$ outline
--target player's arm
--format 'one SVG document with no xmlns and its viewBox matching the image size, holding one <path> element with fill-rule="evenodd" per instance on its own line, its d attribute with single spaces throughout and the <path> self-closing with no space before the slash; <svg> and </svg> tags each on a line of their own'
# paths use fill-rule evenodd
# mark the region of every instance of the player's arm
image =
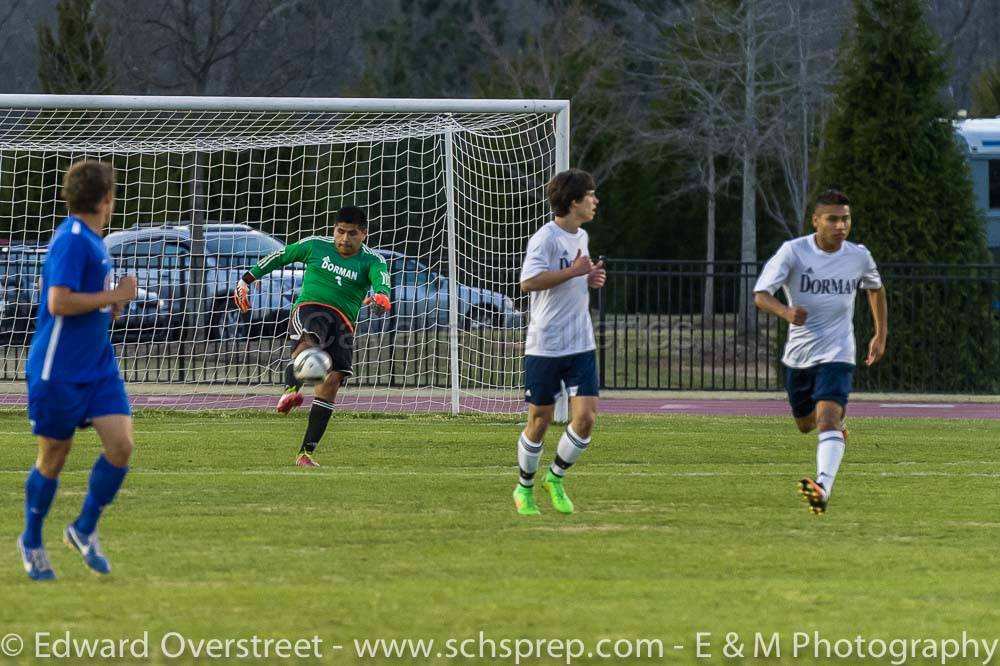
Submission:
<svg viewBox="0 0 1000 666">
<path fill-rule="evenodd" d="M 249 294 L 250 286 L 262 277 L 277 269 L 294 262 L 308 260 L 309 248 L 302 243 L 287 244 L 283 249 L 270 254 L 259 261 L 244 274 L 233 290 L 233 299 L 241 312 L 245 313 L 250 311 Z"/>
<path fill-rule="evenodd" d="M 871 366 L 882 358 L 885 352 L 888 326 L 888 313 L 886 292 L 884 286 L 866 291 L 874 322 L 874 334 L 869 344 L 868 354 L 865 362 L 867 366 Z"/>
<path fill-rule="evenodd" d="M 807 318 L 808 314 L 807 310 L 802 307 L 789 307 L 784 304 L 772 294 L 767 291 L 757 291 L 754 295 L 754 301 L 756 306 L 763 311 L 777 316 L 787 321 L 792 324 L 800 326 L 804 324 Z"/>
<path fill-rule="evenodd" d="M 550 270 L 541 272 L 521 280 L 520 285 L 523 292 L 541 291 L 553 288 L 575 277 L 591 275 L 594 268 L 589 256 L 582 255 L 582 251 L 578 250 L 577 254 L 572 264 L 566 268 L 554 271 Z"/>
<path fill-rule="evenodd" d="M 808 316 L 808 311 L 802 307 L 791 307 L 784 304 L 774 296 L 774 292 L 785 283 L 795 262 L 794 253 L 786 242 L 765 265 L 754 287 L 754 302 L 758 309 L 781 318 L 794 325 L 800 326 L 804 325 Z"/>
<path fill-rule="evenodd" d="M 54 316 L 72 316 L 85 314 L 109 306 L 119 306 L 135 298 L 137 293 L 137 279 L 133 276 L 124 276 L 119 281 L 115 289 L 99 292 L 83 292 L 75 291 L 66 286 L 53 286 L 48 288 L 47 297 L 48 311 Z"/>
<path fill-rule="evenodd" d="M 363 304 L 369 305 L 373 312 L 377 314 L 383 314 L 389 311 L 391 307 L 390 297 L 391 291 L 391 281 L 387 266 L 384 261 L 373 262 L 369 267 L 368 276 L 374 294 L 364 299 Z"/>
</svg>

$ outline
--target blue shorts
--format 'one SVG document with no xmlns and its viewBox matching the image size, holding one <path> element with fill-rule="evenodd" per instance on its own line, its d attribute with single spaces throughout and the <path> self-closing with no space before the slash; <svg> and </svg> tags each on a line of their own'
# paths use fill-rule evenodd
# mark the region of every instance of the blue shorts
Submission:
<svg viewBox="0 0 1000 666">
<path fill-rule="evenodd" d="M 806 417 L 813 412 L 818 401 L 833 401 L 846 408 L 852 387 L 852 382 L 855 365 L 847 363 L 836 362 L 832 363 L 823 363 L 809 368 L 799 369 L 786 367 L 785 372 L 786 389 L 794 418 Z"/>
<path fill-rule="evenodd" d="M 559 357 L 524 356 L 525 401 L 535 405 L 542 406 L 554 404 L 556 395 L 561 391 L 561 382 L 565 383 L 569 396 L 599 396 L 599 381 L 596 356 L 596 351 L 588 351 L 577 354 Z"/>
<path fill-rule="evenodd" d="M 62 440 L 70 439 L 77 428 L 87 425 L 96 417 L 119 414 L 131 416 L 131 408 L 122 378 L 117 374 L 87 383 L 76 383 L 28 378 L 28 415 L 33 435 Z"/>
</svg>

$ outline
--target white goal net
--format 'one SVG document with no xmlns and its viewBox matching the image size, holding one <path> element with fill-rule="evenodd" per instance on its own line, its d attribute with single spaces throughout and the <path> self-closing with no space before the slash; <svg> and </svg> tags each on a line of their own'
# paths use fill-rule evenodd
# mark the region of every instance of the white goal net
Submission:
<svg viewBox="0 0 1000 666">
<path fill-rule="evenodd" d="M 252 291 L 252 313 L 242 316 L 228 297 L 240 276 L 259 259 L 285 244 L 331 233 L 333 215 L 340 206 L 360 205 L 370 217 L 368 245 L 384 256 L 391 270 L 393 308 L 389 317 L 372 317 L 364 307 L 358 322 L 354 358 L 355 375 L 337 401 L 349 408 L 365 409 L 508 412 L 520 410 L 521 360 L 528 302 L 516 286 L 525 240 L 550 217 L 543 184 L 568 162 L 568 103 L 559 101 L 395 100 L 26 96 L 0 95 L 0 338 L 2 399 L 9 405 L 23 399 L 24 365 L 37 311 L 39 274 L 50 235 L 67 212 L 59 196 L 62 175 L 71 162 L 90 157 L 114 163 L 118 181 L 116 209 L 105 242 L 115 263 L 115 275 L 137 275 L 140 294 L 110 332 L 136 406 L 224 408 L 274 405 L 288 360 L 287 321 L 302 278 L 301 264 L 274 271 Z"/>
</svg>

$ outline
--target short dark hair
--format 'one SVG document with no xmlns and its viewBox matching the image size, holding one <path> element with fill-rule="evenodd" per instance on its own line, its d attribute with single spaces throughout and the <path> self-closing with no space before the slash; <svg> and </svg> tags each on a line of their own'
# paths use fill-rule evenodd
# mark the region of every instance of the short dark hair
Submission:
<svg viewBox="0 0 1000 666">
<path fill-rule="evenodd" d="M 849 206 L 850 202 L 847 196 L 842 191 L 834 189 L 827 189 L 819 194 L 816 199 L 816 207 L 823 205 L 845 206 Z"/>
<path fill-rule="evenodd" d="M 558 218 L 567 215 L 573 202 L 579 201 L 585 197 L 587 192 L 596 190 L 596 185 L 593 177 L 588 173 L 579 169 L 572 168 L 565 171 L 558 173 L 549 180 L 545 188 L 546 194 L 553 212 Z"/>
<path fill-rule="evenodd" d="M 64 175 L 62 189 L 62 197 L 66 202 L 70 213 L 96 213 L 98 205 L 108 194 L 113 192 L 115 187 L 115 170 L 110 164 L 94 160 L 82 160 L 71 165 Z"/>
<path fill-rule="evenodd" d="M 334 219 L 334 225 L 340 222 L 358 225 L 359 229 L 367 231 L 368 226 L 368 222 L 366 214 L 360 207 L 354 206 L 348 206 L 339 208 Z"/>
</svg>

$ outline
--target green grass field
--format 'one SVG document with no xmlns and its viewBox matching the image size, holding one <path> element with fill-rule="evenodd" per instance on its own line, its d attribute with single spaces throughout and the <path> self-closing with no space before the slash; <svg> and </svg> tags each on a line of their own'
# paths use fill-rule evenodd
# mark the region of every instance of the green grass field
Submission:
<svg viewBox="0 0 1000 666">
<path fill-rule="evenodd" d="M 566 479 L 578 513 L 558 516 L 537 488 L 543 515 L 534 519 L 515 516 L 510 495 L 516 476 L 514 453 L 519 421 L 512 417 L 371 417 L 336 414 L 319 454 L 323 469 L 301 470 L 290 465 L 306 421 L 302 410 L 297 415 L 140 413 L 135 420 L 138 446 L 125 487 L 101 524 L 104 546 L 116 570 L 108 579 L 98 581 L 60 541 L 60 530 L 77 512 L 97 447 L 93 432 L 80 434 L 45 531 L 58 582 L 40 585 L 26 580 L 13 544 L 23 521 L 23 481 L 35 453 L 22 412 L 0 413 L 0 564 L 0 635 L 19 633 L 33 651 L 36 631 L 89 640 L 149 637 L 148 662 L 187 663 L 194 647 L 172 661 L 161 653 L 160 639 L 174 631 L 187 639 L 322 638 L 319 663 L 410 663 L 410 658 L 357 659 L 354 640 L 386 638 L 435 639 L 435 655 L 448 639 L 492 639 L 511 639 L 580 640 L 592 652 L 601 639 L 658 639 L 666 647 L 662 659 L 575 659 L 574 663 L 760 663 L 745 646 L 743 660 L 722 658 L 727 631 L 752 644 L 754 632 L 781 632 L 782 656 L 766 663 L 813 663 L 813 652 L 792 657 L 793 632 L 819 631 L 825 639 L 891 639 L 1000 638 L 1000 579 L 994 567 L 1000 542 L 1000 421 L 881 420 L 853 418 L 848 451 L 827 516 L 813 517 L 795 495 L 796 479 L 814 469 L 815 437 L 796 433 L 790 419 L 601 416 L 591 448 Z M 712 659 L 695 660 L 696 632 L 712 632 Z M 550 462 L 559 433 L 552 431 L 543 461 Z M 521 663 L 566 663 L 558 650 L 549 658 Z M 513 658 L 463 660 L 463 663 L 513 663 Z"/>
</svg>

